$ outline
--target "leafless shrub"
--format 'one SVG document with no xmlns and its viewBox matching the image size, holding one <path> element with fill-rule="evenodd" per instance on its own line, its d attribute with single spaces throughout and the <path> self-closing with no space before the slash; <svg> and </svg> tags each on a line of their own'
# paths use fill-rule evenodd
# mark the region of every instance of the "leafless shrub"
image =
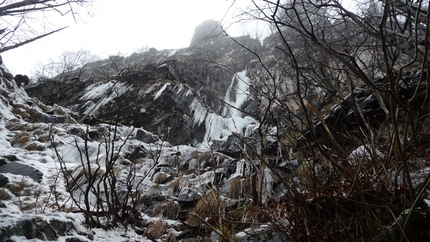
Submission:
<svg viewBox="0 0 430 242">
<path fill-rule="evenodd" d="M 51 136 L 51 143 L 53 144 L 67 188 L 75 205 L 79 209 L 75 212 L 83 212 L 86 224 L 91 227 L 99 227 L 108 228 L 120 224 L 126 227 L 137 222 L 140 215 L 140 210 L 144 205 L 147 197 L 138 189 L 146 177 L 137 177 L 135 164 L 133 162 L 129 167 L 128 175 L 124 184 L 119 185 L 118 178 L 119 171 L 117 167 L 121 161 L 119 154 L 121 150 L 127 143 L 132 131 L 127 135 L 118 148 L 115 147 L 118 137 L 118 125 L 109 127 L 112 128 L 103 134 L 104 143 L 100 143 L 96 152 L 96 159 L 92 160 L 90 156 L 88 136 L 87 135 L 82 146 L 75 140 L 75 146 L 78 150 L 80 154 L 81 167 L 74 171 L 70 170 L 55 146 L 55 142 L 53 136 Z M 86 134 L 90 131 L 87 129 Z"/>
</svg>

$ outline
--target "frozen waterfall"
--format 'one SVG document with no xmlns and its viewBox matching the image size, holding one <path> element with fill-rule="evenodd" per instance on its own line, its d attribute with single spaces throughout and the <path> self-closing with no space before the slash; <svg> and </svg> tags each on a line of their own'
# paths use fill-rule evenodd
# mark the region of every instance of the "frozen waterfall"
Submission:
<svg viewBox="0 0 430 242">
<path fill-rule="evenodd" d="M 238 133 L 244 136 L 249 136 L 254 128 L 258 126 L 258 121 L 249 116 L 245 116 L 240 110 L 248 99 L 249 95 L 249 87 L 251 80 L 246 75 L 246 70 L 234 74 L 230 84 L 226 91 L 225 98 L 224 98 L 226 105 L 223 110 L 222 116 L 212 112 L 209 112 L 205 106 L 201 102 L 201 101 L 195 98 L 190 107 L 194 113 L 193 122 L 199 125 L 205 121 L 205 125 L 206 131 L 202 145 L 208 147 L 210 142 L 214 140 L 225 140 L 232 133 Z"/>
</svg>

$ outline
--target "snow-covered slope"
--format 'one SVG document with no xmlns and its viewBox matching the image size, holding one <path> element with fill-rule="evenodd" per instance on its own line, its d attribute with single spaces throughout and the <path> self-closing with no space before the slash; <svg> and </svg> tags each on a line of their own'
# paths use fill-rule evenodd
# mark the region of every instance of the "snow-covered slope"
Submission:
<svg viewBox="0 0 430 242">
<path fill-rule="evenodd" d="M 168 239 L 183 239 L 196 237 L 195 232 L 180 221 L 189 221 L 195 204 L 201 199 L 216 191 L 226 207 L 246 202 L 247 197 L 231 199 L 231 183 L 244 177 L 236 171 L 237 160 L 203 147 L 198 148 L 185 145 L 172 145 L 158 136 L 143 129 L 128 125 L 100 123 L 92 125 L 79 123 L 81 115 L 61 106 L 47 106 L 34 98 L 30 98 L 24 90 L 16 86 L 6 68 L 1 66 L 2 76 L 0 84 L 0 241 L 8 239 L 19 241 L 29 240 L 34 241 L 50 240 L 61 241 L 164 241 Z M 205 141 L 222 138 L 233 132 L 245 132 L 250 124 L 256 124 L 255 120 L 246 118 L 234 108 L 241 108 L 245 100 L 242 95 L 247 92 L 245 72 L 240 72 L 232 79 L 227 96 L 231 96 L 230 92 L 235 81 L 240 89 L 234 101 L 226 97 L 227 107 L 224 116 L 212 114 L 195 96 L 190 96 L 189 110 L 193 117 L 188 117 L 194 126 L 202 124 L 214 131 L 205 133 Z M 95 86 L 89 86 L 80 99 L 86 103 L 97 98 L 101 100 L 84 106 L 85 111 L 82 115 L 98 112 L 112 100 L 129 90 L 126 83 L 113 81 Z M 150 96 L 154 102 L 162 98 L 164 93 L 169 92 L 186 98 L 194 91 L 181 84 L 167 82 L 163 85 L 154 86 L 155 96 Z M 107 199 L 119 199 L 121 211 L 108 207 Z M 135 217 L 117 221 L 112 214 L 125 216 L 123 211 L 133 212 Z M 98 220 L 100 225 L 88 224 L 88 217 Z M 240 169 L 245 169 L 244 162 L 239 162 Z M 144 107 L 139 107 L 140 112 L 146 112 Z M 249 235 L 238 234 L 246 239 Z"/>
</svg>

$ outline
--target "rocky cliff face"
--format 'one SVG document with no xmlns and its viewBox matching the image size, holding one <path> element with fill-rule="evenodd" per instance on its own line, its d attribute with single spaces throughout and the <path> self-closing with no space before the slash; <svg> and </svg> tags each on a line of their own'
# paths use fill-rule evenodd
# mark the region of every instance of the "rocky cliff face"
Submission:
<svg viewBox="0 0 430 242">
<path fill-rule="evenodd" d="M 79 81 L 73 79 L 73 85 L 51 81 L 47 81 L 25 88 L 28 94 L 42 100 L 47 100 L 55 93 L 69 93 L 66 98 L 59 100 L 59 104 L 84 115 L 89 115 L 88 122 L 97 122 L 101 120 L 112 122 L 117 121 L 125 125 L 131 125 L 144 128 L 162 137 L 173 144 L 191 144 L 195 145 L 214 139 L 224 139 L 231 132 L 245 133 L 243 124 L 236 128 L 230 123 L 239 117 L 240 121 L 255 125 L 256 121 L 250 118 L 244 119 L 245 115 L 231 108 L 247 109 L 250 113 L 256 112 L 256 106 L 248 95 L 250 87 L 253 83 L 247 76 L 247 67 L 255 59 L 254 55 L 237 43 L 243 44 L 256 51 L 263 51 L 262 47 L 257 40 L 246 37 L 237 38 L 236 42 L 227 37 L 204 41 L 192 47 L 176 50 L 168 50 L 158 51 L 154 49 L 138 54 L 136 53 L 126 58 L 113 58 L 101 62 L 90 64 L 90 75 L 82 76 Z M 114 73 L 104 78 L 100 78 L 95 73 Z"/>
</svg>

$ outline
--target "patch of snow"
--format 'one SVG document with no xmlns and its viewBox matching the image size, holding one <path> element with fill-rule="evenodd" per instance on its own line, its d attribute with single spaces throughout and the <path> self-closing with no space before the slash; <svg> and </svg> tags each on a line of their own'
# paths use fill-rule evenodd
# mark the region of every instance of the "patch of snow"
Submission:
<svg viewBox="0 0 430 242">
<path fill-rule="evenodd" d="M 9 120 L 14 118 L 13 114 L 11 112 L 10 107 L 6 106 L 3 102 L 0 102 L 0 115 L 2 120 L 4 118 Z"/>
<path fill-rule="evenodd" d="M 106 149 L 105 145 L 101 145 L 97 142 L 92 142 L 88 141 L 87 144 L 88 157 L 85 157 L 84 152 L 83 152 L 85 148 L 85 144 L 81 141 L 82 142 L 78 142 L 78 146 L 77 148 L 75 143 L 70 143 L 65 145 L 62 149 L 61 155 L 63 158 L 64 162 L 69 163 L 81 163 L 81 156 L 84 160 L 83 161 L 84 163 L 87 158 L 92 162 L 102 159 L 102 158 L 106 153 Z"/>
<path fill-rule="evenodd" d="M 7 136 L 9 133 L 4 124 L 3 124 L 0 119 L 0 154 L 3 154 L 3 151 L 5 151 L 10 148 L 11 148 L 11 144 L 10 143 L 7 139 Z"/>
<path fill-rule="evenodd" d="M 349 158 L 350 160 L 355 161 L 360 161 L 367 162 L 372 161 L 372 157 L 375 158 L 383 158 L 384 156 L 384 154 L 380 151 L 378 149 L 372 150 L 372 148 L 367 145 L 361 145 L 350 153 Z M 377 157 L 373 157 L 373 152 L 374 154 Z"/>
</svg>

